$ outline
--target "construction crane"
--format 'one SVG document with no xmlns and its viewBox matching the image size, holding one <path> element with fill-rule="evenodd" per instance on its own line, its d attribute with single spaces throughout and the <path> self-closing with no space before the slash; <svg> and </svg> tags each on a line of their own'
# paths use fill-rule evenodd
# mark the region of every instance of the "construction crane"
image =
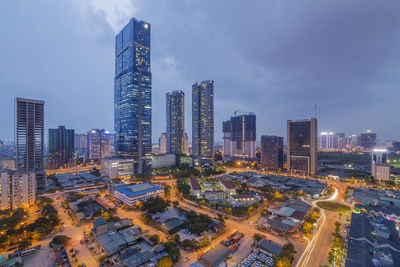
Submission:
<svg viewBox="0 0 400 267">
<path fill-rule="evenodd" d="M 236 118 L 237 114 L 238 113 L 246 114 L 250 115 L 255 113 L 251 112 L 248 112 L 239 110 L 235 110 L 237 111 L 234 111 L 234 115 Z"/>
</svg>

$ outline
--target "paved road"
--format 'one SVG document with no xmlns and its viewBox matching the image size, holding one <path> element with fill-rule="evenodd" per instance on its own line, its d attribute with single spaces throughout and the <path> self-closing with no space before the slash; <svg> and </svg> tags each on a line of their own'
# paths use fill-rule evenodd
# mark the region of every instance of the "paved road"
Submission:
<svg viewBox="0 0 400 267">
<path fill-rule="evenodd" d="M 54 200 L 53 204 L 58 211 L 59 216 L 61 221 L 65 223 L 65 229 L 61 232 L 57 234 L 65 235 L 71 238 L 69 244 L 66 248 L 69 254 L 72 263 L 75 267 L 80 263 L 86 263 L 87 266 L 98 266 L 99 264 L 96 260 L 92 255 L 86 245 L 81 245 L 79 241 L 83 239 L 83 232 L 85 228 L 87 233 L 90 229 L 92 224 L 83 224 L 79 227 L 72 225 L 72 221 L 64 210 L 61 206 L 61 199 L 57 199 L 57 197 L 61 196 L 61 193 L 55 193 L 48 196 Z M 34 242 L 34 246 L 39 244 L 42 246 L 38 253 L 25 259 L 24 260 L 24 266 L 33 267 L 42 266 L 40 267 L 53 266 L 55 265 L 47 263 L 54 263 L 54 256 L 52 250 L 49 245 L 51 238 L 49 237 L 45 239 L 38 242 Z M 78 258 L 78 262 L 76 263 L 72 260 L 71 255 L 69 251 L 71 248 L 79 250 Z"/>
<path fill-rule="evenodd" d="M 321 218 L 319 227 L 317 231 L 313 237 L 309 242 L 302 256 L 300 262 L 299 260 L 295 267 L 308 267 L 325 265 L 329 265 L 329 262 L 327 260 L 328 254 L 330 250 L 330 245 L 332 241 L 332 233 L 335 228 L 335 223 L 339 217 L 338 212 L 336 212 L 325 210 L 321 210 Z M 342 187 L 335 187 L 335 191 L 331 197 L 327 200 L 333 201 L 337 201 L 339 196 L 343 196 Z M 317 200 L 312 203 L 315 207 L 317 202 L 322 200 Z"/>
</svg>

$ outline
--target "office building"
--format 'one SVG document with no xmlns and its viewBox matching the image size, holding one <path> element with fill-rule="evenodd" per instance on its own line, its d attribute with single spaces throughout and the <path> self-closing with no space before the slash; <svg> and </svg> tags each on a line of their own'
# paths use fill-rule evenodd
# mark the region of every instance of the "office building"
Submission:
<svg viewBox="0 0 400 267">
<path fill-rule="evenodd" d="M 88 146 L 87 142 L 88 140 L 87 133 L 84 133 L 80 134 L 75 134 L 74 141 L 74 148 L 75 152 L 79 157 L 83 156 L 85 159 L 87 156 L 88 150 Z"/>
<path fill-rule="evenodd" d="M 107 158 L 103 158 L 102 163 L 102 175 L 109 178 L 124 178 L 128 179 L 134 174 L 133 167 L 133 159 L 131 158 L 124 159 L 120 158 L 113 157 L 109 157 Z"/>
<path fill-rule="evenodd" d="M 346 147 L 346 138 L 345 133 L 336 133 L 336 141 L 337 143 L 335 148 L 340 149 L 345 149 Z"/>
<path fill-rule="evenodd" d="M 161 155 L 154 155 L 152 158 L 152 165 L 153 169 L 162 168 L 175 167 L 177 164 L 177 154 L 163 154 Z"/>
<path fill-rule="evenodd" d="M 167 150 L 166 137 L 166 133 L 162 133 L 159 139 L 159 154 L 166 154 Z"/>
<path fill-rule="evenodd" d="M 372 150 L 371 155 L 371 174 L 375 179 L 379 180 L 383 180 L 387 181 L 390 180 L 391 171 L 391 167 L 390 165 L 385 162 L 387 162 L 387 158 L 388 152 L 386 148 L 376 148 Z"/>
<path fill-rule="evenodd" d="M 214 81 L 211 80 L 207 80 L 200 83 L 195 83 L 192 87 L 192 151 L 194 163 L 195 166 L 201 165 L 204 166 L 209 166 L 213 165 L 214 157 Z"/>
<path fill-rule="evenodd" d="M 116 37 L 115 66 L 114 93 L 114 119 L 116 156 L 124 158 L 134 158 L 134 173 L 151 173 L 152 133 L 152 99 L 150 57 L 150 25 L 149 23 L 132 18 L 130 22 L 124 27 Z"/>
<path fill-rule="evenodd" d="M 376 141 L 377 137 L 376 133 L 372 133 L 369 129 L 367 132 L 368 133 L 362 133 L 360 136 L 360 146 L 365 149 L 371 149 L 375 147 L 376 145 Z"/>
<path fill-rule="evenodd" d="M 93 129 L 87 133 L 88 154 L 87 158 L 90 160 L 99 160 L 106 157 L 110 157 L 113 156 L 114 152 L 113 145 L 114 138 L 112 134 L 110 132 L 103 129 Z"/>
<path fill-rule="evenodd" d="M 275 171 L 284 169 L 283 168 L 284 163 L 283 146 L 283 138 L 284 137 L 263 135 L 262 137 L 261 135 L 261 164 L 266 168 L 270 170 L 274 170 Z"/>
<path fill-rule="evenodd" d="M 231 121 L 229 120 L 225 121 L 223 121 L 223 158 L 226 159 L 230 159 L 231 155 Z"/>
<path fill-rule="evenodd" d="M 184 133 L 183 148 L 183 154 L 189 154 L 189 141 L 188 134 L 186 133 Z"/>
<path fill-rule="evenodd" d="M 15 132 L 16 136 L 16 163 L 18 172 L 36 172 L 37 174 L 35 178 L 37 185 L 35 192 L 40 193 L 46 191 L 46 176 L 43 170 L 44 166 L 44 101 L 30 99 L 16 98 L 15 107 L 15 118 L 16 128 Z"/>
<path fill-rule="evenodd" d="M 184 92 L 176 90 L 166 94 L 166 138 L 167 154 L 183 154 L 184 136 Z"/>
<path fill-rule="evenodd" d="M 309 120 L 305 120 L 295 121 L 287 120 L 287 169 L 290 174 L 307 176 L 317 174 L 318 165 L 317 154 L 317 118 L 312 118 Z"/>
<path fill-rule="evenodd" d="M 322 132 L 320 133 L 319 144 L 319 148 L 322 150 L 332 150 L 334 149 L 336 144 L 335 140 L 336 136 L 335 133 L 331 132 Z"/>
<path fill-rule="evenodd" d="M 225 132 L 228 130 L 223 127 L 224 140 L 224 158 L 225 156 L 225 148 L 227 147 L 226 151 L 228 155 L 230 153 L 230 159 L 253 160 L 256 158 L 256 117 L 254 113 L 248 113 L 250 114 L 234 116 L 230 118 L 230 123 L 224 122 L 223 125 L 227 127 L 230 126 L 230 132 Z M 228 148 L 225 144 L 225 141 L 228 145 Z M 229 139 L 225 138 L 229 135 Z"/>
<path fill-rule="evenodd" d="M 75 137 L 74 134 L 74 130 L 70 129 L 66 129 L 65 126 L 60 126 L 56 129 L 49 129 L 49 148 L 48 146 L 49 156 L 48 169 L 64 168 L 69 166 L 73 166 L 74 156 L 74 141 Z"/>
</svg>

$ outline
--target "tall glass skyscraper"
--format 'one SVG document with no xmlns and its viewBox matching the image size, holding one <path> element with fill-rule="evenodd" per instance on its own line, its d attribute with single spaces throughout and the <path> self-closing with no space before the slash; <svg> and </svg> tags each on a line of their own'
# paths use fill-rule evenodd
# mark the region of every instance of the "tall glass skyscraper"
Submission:
<svg viewBox="0 0 400 267">
<path fill-rule="evenodd" d="M 60 126 L 56 129 L 49 129 L 49 148 L 48 146 L 49 154 L 49 159 L 47 169 L 56 169 L 62 167 L 66 167 L 70 166 L 73 162 L 74 154 L 74 129 L 66 129 L 65 126 Z"/>
<path fill-rule="evenodd" d="M 176 90 L 166 94 L 166 123 L 167 121 L 166 130 L 166 139 L 167 153 L 179 154 L 183 154 L 184 136 L 184 92 Z"/>
<path fill-rule="evenodd" d="M 192 151 L 194 163 L 196 165 L 212 165 L 214 158 L 214 81 L 210 80 L 207 80 L 200 83 L 195 83 L 192 87 Z"/>
<path fill-rule="evenodd" d="M 310 175 L 316 175 L 318 170 L 317 145 L 318 145 L 317 138 L 317 118 L 312 118 L 309 120 L 294 121 L 288 120 L 287 123 L 287 169 L 290 174 L 307 176 Z"/>
<path fill-rule="evenodd" d="M 149 23 L 132 18 L 130 22 L 126 25 L 116 37 L 114 95 L 114 116 L 115 138 L 115 150 L 118 157 L 134 159 L 134 173 L 151 173 L 151 156 L 152 148 L 151 143 L 152 139 L 151 132 L 152 97 L 151 86 L 150 49 L 150 25 Z"/>
</svg>

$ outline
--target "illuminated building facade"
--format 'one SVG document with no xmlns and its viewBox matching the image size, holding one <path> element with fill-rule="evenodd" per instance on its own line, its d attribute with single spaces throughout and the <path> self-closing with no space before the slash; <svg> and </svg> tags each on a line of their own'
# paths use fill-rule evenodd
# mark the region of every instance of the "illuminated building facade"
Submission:
<svg viewBox="0 0 400 267">
<path fill-rule="evenodd" d="M 113 145 L 114 137 L 110 132 L 103 129 L 94 129 L 88 132 L 87 133 L 87 137 L 88 153 L 87 158 L 90 160 L 99 160 L 105 157 L 109 157 L 113 155 L 114 153 L 113 149 Z"/>
<path fill-rule="evenodd" d="M 387 160 L 388 152 L 386 148 L 376 148 L 372 150 L 371 155 L 371 174 L 375 179 L 380 180 L 386 180 L 384 181 L 390 180 L 391 171 L 391 167 L 388 163 L 387 165 Z"/>
<path fill-rule="evenodd" d="M 166 148 L 168 154 L 184 154 L 184 92 L 176 90 L 166 94 L 166 123 L 167 121 L 166 130 Z"/>
<path fill-rule="evenodd" d="M 308 176 L 317 174 L 318 165 L 317 154 L 317 148 L 318 144 L 317 139 L 317 118 L 312 118 L 309 120 L 294 121 L 288 120 L 287 123 L 287 169 L 290 174 L 301 175 Z"/>
<path fill-rule="evenodd" d="M 205 166 L 209 166 L 213 165 L 214 159 L 214 81 L 211 80 L 207 80 L 200 83 L 195 83 L 192 87 L 192 153 L 195 166 L 200 165 Z"/>
<path fill-rule="evenodd" d="M 115 66 L 114 93 L 114 112 L 115 144 L 116 156 L 123 158 L 134 158 L 134 169 L 135 173 L 151 173 L 152 132 L 151 126 L 152 120 L 152 99 L 150 57 L 150 25 L 149 23 L 132 18 L 130 22 L 124 27 L 116 37 Z"/>
</svg>

